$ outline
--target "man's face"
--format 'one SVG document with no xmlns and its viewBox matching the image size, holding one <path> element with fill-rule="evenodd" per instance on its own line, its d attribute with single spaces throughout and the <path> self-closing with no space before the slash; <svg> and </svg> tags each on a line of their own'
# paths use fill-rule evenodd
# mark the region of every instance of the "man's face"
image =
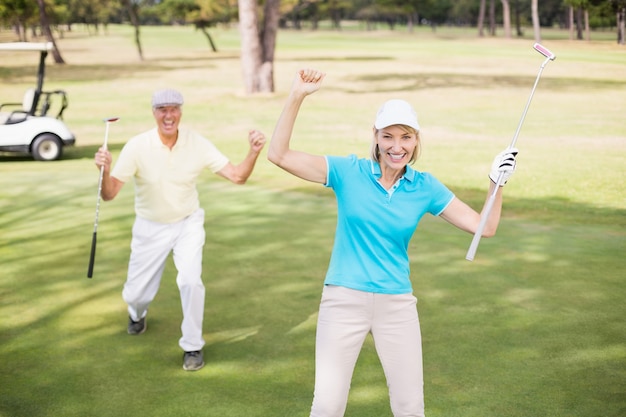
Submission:
<svg viewBox="0 0 626 417">
<path fill-rule="evenodd" d="M 159 132 L 165 136 L 169 136 L 176 135 L 178 131 L 178 126 L 182 115 L 182 111 L 180 105 L 174 105 L 170 106 L 164 106 L 153 108 L 153 114 L 156 121 Z"/>
</svg>

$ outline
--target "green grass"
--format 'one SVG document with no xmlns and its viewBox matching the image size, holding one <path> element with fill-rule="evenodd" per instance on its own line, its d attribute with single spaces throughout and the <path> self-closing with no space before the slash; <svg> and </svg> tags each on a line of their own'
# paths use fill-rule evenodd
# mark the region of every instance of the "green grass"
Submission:
<svg viewBox="0 0 626 417">
<path fill-rule="evenodd" d="M 476 209 L 484 202 L 490 158 L 510 142 L 542 59 L 531 47 L 532 39 L 477 39 L 472 32 L 449 29 L 388 32 L 280 32 L 277 50 L 275 95 L 243 96 L 236 30 L 212 30 L 220 52 L 213 54 L 202 34 L 190 28 L 141 28 L 146 61 L 138 61 L 129 27 L 110 27 L 108 35 L 90 36 L 78 26 L 59 43 L 67 65 L 48 67 L 47 89 L 67 89 L 70 101 L 65 120 L 77 137 L 77 145 L 60 162 L 40 163 L 23 156 L 0 154 L 0 417 L 62 416 L 249 416 L 308 416 L 313 388 L 315 319 L 335 226 L 335 203 L 329 190 L 292 178 L 261 158 L 249 184 L 239 188 L 206 172 L 199 186 L 202 204 L 207 213 L 205 347 L 206 368 L 196 373 L 183 372 L 179 347 L 180 306 L 172 262 L 168 263 L 161 289 L 150 310 L 147 333 L 136 338 L 125 335 L 126 313 L 121 294 L 128 258 L 133 196 L 131 184 L 114 201 L 101 204 L 95 278 L 85 279 L 97 192 L 97 172 L 91 158 L 104 137 L 103 117 L 121 116 L 109 133 L 114 156 L 130 136 L 152 126 L 149 102 L 151 90 L 165 85 L 182 89 L 186 100 L 184 121 L 209 137 L 236 162 L 246 153 L 246 130 L 257 126 L 270 135 L 297 67 L 315 66 L 328 72 L 323 88 L 305 103 L 295 131 L 294 146 L 314 152 L 367 156 L 374 113 L 382 101 L 393 96 L 409 99 L 415 106 L 423 126 L 424 152 L 416 168 L 432 172 Z M 570 42 L 560 32 L 547 32 L 545 44 L 558 55 L 545 69 L 520 136 L 519 170 L 506 187 L 504 215 L 496 238 L 483 240 L 473 263 L 463 259 L 471 238 L 437 218 L 424 218 L 411 245 L 412 274 L 423 331 L 426 404 L 428 417 L 618 417 L 626 410 L 626 370 L 624 258 L 626 247 L 626 125 L 624 121 L 626 51 L 612 41 Z M 346 417 L 390 417 L 385 380 L 372 343 L 368 338 L 356 368 Z M 17 53 L 0 63 L 1 102 L 16 101 L 32 83 L 37 57 Z M 9 40 L 10 32 L 0 32 L 0 39 Z"/>
</svg>

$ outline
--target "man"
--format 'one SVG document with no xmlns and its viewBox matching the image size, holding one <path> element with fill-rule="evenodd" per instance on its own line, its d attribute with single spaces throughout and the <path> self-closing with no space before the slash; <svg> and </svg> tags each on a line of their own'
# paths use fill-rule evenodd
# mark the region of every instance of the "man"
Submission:
<svg viewBox="0 0 626 417">
<path fill-rule="evenodd" d="M 133 179 L 135 184 L 135 220 L 132 231 L 131 251 L 127 278 L 121 295 L 128 306 L 129 320 L 127 330 L 130 335 L 139 335 L 147 330 L 146 316 L 148 309 L 158 290 L 166 261 L 171 251 L 178 274 L 176 280 L 180 292 L 183 314 L 179 344 L 183 351 L 183 370 L 192 371 L 201 369 L 204 365 L 202 349 L 205 343 L 202 336 L 205 290 L 201 277 L 202 267 L 202 252 L 205 241 L 204 212 L 200 206 L 196 184 L 198 177 L 205 168 L 236 184 L 244 184 L 251 174 L 266 140 L 264 134 L 256 130 L 250 131 L 248 137 L 250 149 L 244 160 L 235 166 L 207 139 L 191 130 L 179 126 L 182 114 L 183 96 L 177 90 L 167 89 L 154 92 L 152 99 L 152 111 L 157 127 L 131 138 L 124 146 L 114 167 L 111 172 L 112 157 L 110 152 L 102 146 L 95 155 L 95 163 L 99 170 L 104 166 L 101 194 L 104 201 L 113 200 L 126 182 Z"/>
</svg>

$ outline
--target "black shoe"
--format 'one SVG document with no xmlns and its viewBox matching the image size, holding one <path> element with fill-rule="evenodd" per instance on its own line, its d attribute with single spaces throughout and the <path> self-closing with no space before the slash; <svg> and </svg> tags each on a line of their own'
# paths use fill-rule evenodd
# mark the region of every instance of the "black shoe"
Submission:
<svg viewBox="0 0 626 417">
<path fill-rule="evenodd" d="M 138 335 L 144 333 L 146 330 L 147 326 L 145 317 L 140 319 L 139 321 L 134 321 L 129 317 L 128 325 L 127 330 L 128 334 L 133 335 Z"/>
<path fill-rule="evenodd" d="M 183 360 L 183 369 L 187 371 L 195 371 L 200 369 L 204 366 L 203 355 L 202 351 L 190 351 L 184 353 Z"/>
</svg>

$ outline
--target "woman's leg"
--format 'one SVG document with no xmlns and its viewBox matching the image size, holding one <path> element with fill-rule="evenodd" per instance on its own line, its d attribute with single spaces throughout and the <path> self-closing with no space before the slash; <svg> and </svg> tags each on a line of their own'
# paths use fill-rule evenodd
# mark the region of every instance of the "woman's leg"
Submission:
<svg viewBox="0 0 626 417">
<path fill-rule="evenodd" d="M 377 352 L 382 364 L 388 384 L 391 406 L 394 417 L 424 417 L 423 372 L 421 335 L 415 297 L 411 294 L 394 295 L 376 294 L 376 309 L 372 332 Z"/>
<path fill-rule="evenodd" d="M 315 385 L 314 397 L 310 417 L 342 417 L 345 411 L 354 367 L 365 338 L 370 330 L 370 315 L 367 310 L 371 307 L 371 300 L 372 294 L 336 286 L 324 286 L 320 307 L 316 334 Z"/>
</svg>

